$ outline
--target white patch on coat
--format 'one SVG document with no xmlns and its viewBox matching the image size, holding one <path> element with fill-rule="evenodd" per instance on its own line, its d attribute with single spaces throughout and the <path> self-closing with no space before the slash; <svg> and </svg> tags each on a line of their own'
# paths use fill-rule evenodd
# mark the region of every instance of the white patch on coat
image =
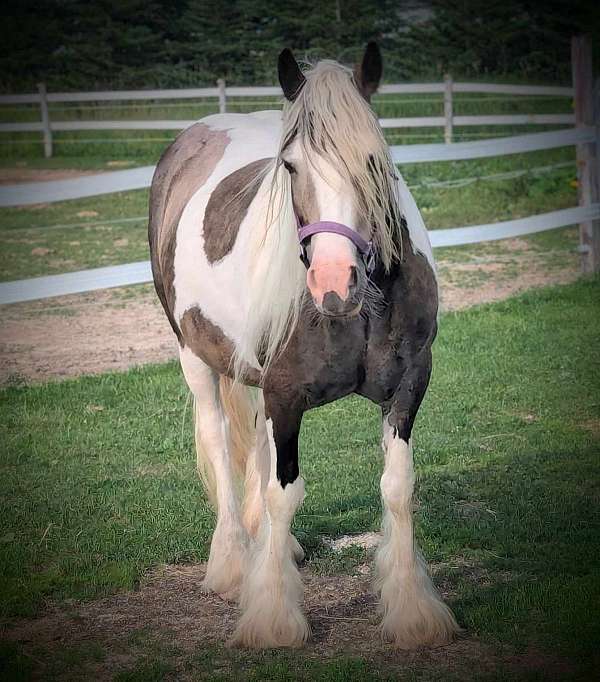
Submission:
<svg viewBox="0 0 600 682">
<path fill-rule="evenodd" d="M 443 603 L 428 574 L 426 565 L 415 545 L 413 530 L 412 501 L 415 479 L 412 455 L 412 445 L 395 435 L 386 418 L 384 422 L 383 444 L 385 455 L 385 466 L 381 481 L 381 490 L 384 507 L 382 527 L 383 537 L 376 554 L 376 587 L 380 597 L 383 616 L 382 629 L 384 637 L 402 649 L 411 649 L 423 646 L 437 646 L 449 642 L 460 630 L 450 609 Z"/>
<path fill-rule="evenodd" d="M 301 578 L 291 552 L 289 528 L 294 515 L 304 498 L 304 482 L 300 477 L 283 488 L 275 475 L 277 458 L 271 419 L 266 422 L 270 453 L 270 469 L 269 480 L 265 493 L 265 512 L 258 536 L 249 557 L 248 568 L 242 588 L 240 603 L 242 614 L 233 637 L 232 643 L 255 648 L 286 646 L 299 646 L 305 642 L 311 632 L 300 606 L 303 593 Z"/>
<path fill-rule="evenodd" d="M 412 245 L 413 249 L 423 254 L 427 259 L 434 273 L 437 278 L 435 262 L 429 236 L 420 211 L 417 206 L 413 196 L 400 173 L 397 171 L 398 181 L 399 197 L 401 210 L 407 222 L 407 227 Z"/>
<path fill-rule="evenodd" d="M 230 174 L 251 162 L 277 154 L 280 131 L 281 112 L 261 112 L 260 116 L 245 114 L 225 114 L 206 117 L 200 121 L 213 130 L 226 130 L 230 141 L 211 175 L 192 197 L 182 214 L 177 233 L 177 243 L 174 261 L 175 319 L 179 321 L 187 309 L 198 306 L 206 318 L 221 329 L 238 348 L 241 344 L 247 312 L 250 269 L 251 232 L 264 221 L 268 198 L 269 176 L 264 180 L 240 226 L 234 247 L 227 257 L 213 264 L 209 263 L 204 248 L 203 225 L 205 210 L 210 196 L 219 183 Z M 253 367 L 259 367 L 256 358 L 245 358 Z"/>
<path fill-rule="evenodd" d="M 235 489 L 231 460 L 227 445 L 227 422 L 220 403 L 218 374 L 201 361 L 189 348 L 185 347 L 180 350 L 180 361 L 186 381 L 194 396 L 196 413 L 196 440 L 199 471 L 208 466 L 215 480 L 217 504 L 217 524 L 212 538 L 209 558 L 203 586 L 218 593 L 228 593 L 240 587 L 245 569 L 248 536 L 243 526 Z"/>
</svg>

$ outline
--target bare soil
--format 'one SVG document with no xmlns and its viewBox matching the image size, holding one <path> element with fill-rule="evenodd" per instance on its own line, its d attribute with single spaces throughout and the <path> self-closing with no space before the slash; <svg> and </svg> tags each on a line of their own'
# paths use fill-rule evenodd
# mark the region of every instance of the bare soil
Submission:
<svg viewBox="0 0 600 682">
<path fill-rule="evenodd" d="M 39 169 L 20 167 L 7 168 L 0 168 L 0 184 L 9 184 L 27 182 L 36 182 L 58 180 L 69 179 L 87 175 L 97 174 L 103 172 L 99 170 L 63 169 Z"/>
<path fill-rule="evenodd" d="M 177 357 L 177 348 L 174 336 L 151 286 L 146 285 L 124 289 L 115 289 L 0 307 L 0 385 L 39 382 L 127 369 L 134 366 L 165 361 Z M 504 241 L 504 255 L 491 260 L 476 259 L 462 263 L 441 260 L 438 264 L 442 305 L 443 310 L 456 310 L 483 303 L 507 298 L 527 289 L 571 281 L 577 278 L 579 273 L 576 253 L 550 265 L 547 258 L 533 251 L 524 251 L 523 240 Z M 511 247 L 517 252 L 510 255 Z"/>
<path fill-rule="evenodd" d="M 171 652 L 169 662 L 176 667 L 175 679 L 198 679 L 199 669 L 194 670 L 184 663 L 203 651 L 216 651 L 216 657 L 202 671 L 202 678 L 208 679 L 217 667 L 221 674 L 231 672 L 233 662 L 239 664 L 241 656 L 225 647 L 234 630 L 237 614 L 237 606 L 214 594 L 206 594 L 201 587 L 206 565 L 167 565 L 154 570 L 145 577 L 138 590 L 114 595 L 87 603 L 71 602 L 68 607 L 49 605 L 44 614 L 36 619 L 21 619 L 0 625 L 2 639 L 19 644 L 35 663 L 35 679 L 46 679 L 56 661 L 65 656 L 65 649 L 89 651 L 92 645 L 104 652 L 102 656 L 87 656 L 79 671 L 72 669 L 58 679 L 84 679 L 111 680 L 116 673 L 132 668 L 150 652 Z M 517 654 L 508 647 L 487 644 L 467 635 L 447 646 L 410 652 L 397 650 L 381 639 L 376 601 L 367 570 L 358 575 L 318 576 L 303 568 L 303 581 L 306 587 L 304 608 L 312 629 L 312 638 L 301 652 L 304 656 L 321 660 L 341 655 L 364 658 L 373 667 L 391 672 L 415 668 L 434 668 L 439 676 L 445 669 L 466 680 L 503 669 L 513 674 L 538 672 L 545 679 L 565 679 L 570 667 L 568 662 L 532 650 Z M 254 661 L 249 653 L 241 659 L 250 669 Z"/>
<path fill-rule="evenodd" d="M 125 369 L 138 365 L 162 362 L 177 356 L 177 346 L 175 338 L 153 290 L 148 287 L 138 287 L 137 290 L 108 290 L 10 306 L 0 307 L 0 385 L 38 382 Z"/>
</svg>

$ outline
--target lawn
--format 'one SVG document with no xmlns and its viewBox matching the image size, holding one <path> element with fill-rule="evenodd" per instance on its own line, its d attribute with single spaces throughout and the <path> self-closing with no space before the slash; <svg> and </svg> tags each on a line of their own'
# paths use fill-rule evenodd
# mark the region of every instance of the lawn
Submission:
<svg viewBox="0 0 600 682">
<path fill-rule="evenodd" d="M 426 557 L 436 568 L 436 580 L 448 585 L 451 605 L 470 637 L 494 647 L 557 657 L 567 665 L 561 679 L 590 679 L 597 654 L 600 616 L 599 523 L 600 358 L 594 351 L 600 341 L 600 278 L 528 294 L 503 302 L 443 316 L 434 350 L 434 378 L 415 426 L 415 456 L 418 475 L 417 534 Z M 10 620 L 44 613 L 50 603 L 67 609 L 74 599 L 92 600 L 115 591 L 133 590 L 148 569 L 161 564 L 189 564 L 206 559 L 213 519 L 194 472 L 190 403 L 177 366 L 172 364 L 40 386 L 4 389 L 0 394 L 0 424 L 2 436 L 0 596 L 4 623 L 10 633 Z M 353 573 L 366 559 L 364 550 L 332 552 L 322 538 L 377 529 L 380 521 L 378 482 L 382 467 L 378 410 L 363 400 L 352 397 L 306 414 L 301 441 L 301 469 L 306 481 L 307 499 L 294 520 L 295 532 L 307 551 L 307 567 L 315 574 Z M 220 679 L 392 679 L 430 679 L 544 679 L 534 670 L 512 678 L 500 672 L 488 676 L 450 661 L 442 671 L 418 660 L 401 673 L 387 660 L 372 661 L 356 656 L 313 661 L 298 653 L 275 652 L 247 657 L 219 652 Z M 116 677 L 121 680 L 177 679 L 182 670 L 200 678 L 216 654 L 202 649 L 184 660 L 176 650 L 159 649 L 151 638 L 136 664 Z M 91 642 L 87 650 L 63 648 L 56 678 L 75 669 L 85 679 L 89 665 L 107 654 Z M 6 675 L 27 680 L 44 654 L 32 658 L 26 645 L 5 644 Z"/>
</svg>

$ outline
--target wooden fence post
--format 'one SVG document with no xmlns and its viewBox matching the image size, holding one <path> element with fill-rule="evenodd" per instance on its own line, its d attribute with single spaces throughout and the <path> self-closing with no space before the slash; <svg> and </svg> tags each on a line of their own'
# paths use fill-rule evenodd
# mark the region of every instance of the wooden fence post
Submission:
<svg viewBox="0 0 600 682">
<path fill-rule="evenodd" d="M 572 73 L 574 93 L 575 118 L 577 127 L 596 126 L 596 143 L 577 145 L 577 156 L 578 197 L 580 206 L 589 206 L 600 201 L 599 174 L 598 170 L 599 142 L 598 128 L 600 124 L 599 111 L 594 112 L 594 104 L 591 39 L 587 36 L 572 37 L 571 49 L 572 59 Z M 600 272 L 600 220 L 590 220 L 579 224 L 580 241 L 579 248 L 583 273 Z"/>
<path fill-rule="evenodd" d="M 444 140 L 446 144 L 450 144 L 452 142 L 453 130 L 453 82 L 452 77 L 449 73 L 444 76 L 444 113 L 445 121 Z"/>
<path fill-rule="evenodd" d="M 218 79 L 217 84 L 219 91 L 219 113 L 226 113 L 226 88 L 224 79 Z"/>
<path fill-rule="evenodd" d="M 596 198 L 595 200 L 600 202 L 600 77 L 595 79 L 593 95 L 593 117 L 595 125 L 595 162 Z"/>
<path fill-rule="evenodd" d="M 52 140 L 52 134 L 48 109 L 46 87 L 44 83 L 38 83 L 38 90 L 40 97 L 41 120 L 43 128 L 44 154 L 46 158 L 51 158 L 53 149 Z"/>
</svg>

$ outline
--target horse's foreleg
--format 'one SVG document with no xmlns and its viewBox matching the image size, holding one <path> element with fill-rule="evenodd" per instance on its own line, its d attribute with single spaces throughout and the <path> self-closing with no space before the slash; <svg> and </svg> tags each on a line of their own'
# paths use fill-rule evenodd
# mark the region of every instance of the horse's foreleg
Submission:
<svg viewBox="0 0 600 682">
<path fill-rule="evenodd" d="M 302 413 L 291 410 L 275 414 L 267 403 L 268 418 L 266 424 L 270 458 L 270 470 L 264 498 L 264 514 L 249 561 L 242 589 L 240 603 L 242 613 L 232 643 L 254 647 L 300 646 L 309 636 L 309 627 L 300 607 L 303 590 L 300 575 L 293 559 L 290 543 L 290 526 L 295 512 L 304 498 L 304 482 L 298 474 L 298 436 Z"/>
<path fill-rule="evenodd" d="M 382 529 L 383 537 L 376 555 L 376 586 L 380 596 L 383 615 L 382 627 L 384 636 L 400 648 L 409 649 L 421 646 L 434 646 L 446 643 L 460 630 L 450 609 L 443 603 L 428 574 L 426 565 L 415 544 L 413 533 L 412 500 L 415 480 L 410 437 L 413 421 L 426 388 L 429 376 L 429 369 L 426 362 L 424 367 L 418 367 L 407 373 L 392 402 L 384 407 L 383 426 L 383 446 L 385 457 L 385 466 L 381 481 L 381 490 L 384 506 Z"/>
<path fill-rule="evenodd" d="M 208 486 L 216 488 L 212 492 L 216 498 L 217 508 L 217 524 L 213 534 L 205 579 L 203 584 L 205 588 L 223 594 L 230 592 L 240 586 L 245 568 L 245 560 L 248 541 L 247 534 L 243 526 L 234 484 L 232 464 L 226 441 L 226 422 L 220 402 L 218 374 L 191 352 L 187 347 L 180 351 L 180 360 L 186 381 L 196 400 L 196 440 L 199 470 L 206 463 L 210 472 Z"/>
</svg>

